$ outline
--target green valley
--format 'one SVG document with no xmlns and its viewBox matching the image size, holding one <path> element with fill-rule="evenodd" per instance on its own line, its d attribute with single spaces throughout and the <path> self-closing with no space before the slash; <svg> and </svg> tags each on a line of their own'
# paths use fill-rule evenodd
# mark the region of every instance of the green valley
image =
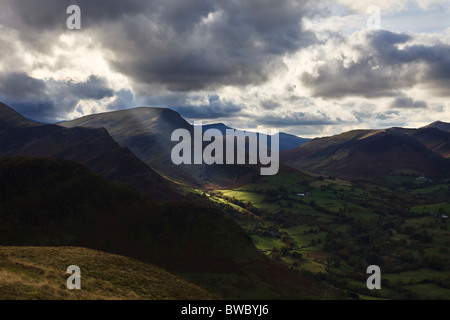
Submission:
<svg viewBox="0 0 450 320">
<path fill-rule="evenodd" d="M 381 183 L 354 183 L 331 177 L 312 175 L 291 169 L 272 177 L 262 177 L 243 187 L 231 190 L 217 190 L 204 195 L 221 207 L 238 208 L 238 214 L 231 210 L 234 219 L 248 232 L 257 248 L 274 260 L 282 262 L 299 274 L 321 281 L 327 285 L 358 294 L 362 298 L 413 299 L 447 299 L 450 295 L 450 233 L 447 215 L 450 211 L 448 200 L 450 195 L 450 182 L 446 180 L 420 181 L 413 175 L 388 176 L 380 178 Z M 369 291 L 366 286 L 366 268 L 373 264 L 380 265 L 382 272 L 382 290 Z"/>
</svg>

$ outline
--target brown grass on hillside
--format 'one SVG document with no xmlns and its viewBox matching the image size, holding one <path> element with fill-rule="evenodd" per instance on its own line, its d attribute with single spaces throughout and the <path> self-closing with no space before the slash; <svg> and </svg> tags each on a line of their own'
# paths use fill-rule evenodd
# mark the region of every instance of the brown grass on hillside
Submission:
<svg viewBox="0 0 450 320">
<path fill-rule="evenodd" d="M 125 257 L 82 248 L 66 247 L 53 248 L 43 247 L 0 247 L 0 300 L 7 300 L 23 299 L 27 300 L 38 299 L 51 300 L 55 299 L 78 300 L 178 300 L 218 299 L 217 297 L 203 289 L 187 281 L 156 266 Z M 67 279 L 70 275 L 66 273 L 67 267 L 71 265 L 78 265 L 81 269 L 81 290 L 68 290 L 66 286 Z"/>
</svg>

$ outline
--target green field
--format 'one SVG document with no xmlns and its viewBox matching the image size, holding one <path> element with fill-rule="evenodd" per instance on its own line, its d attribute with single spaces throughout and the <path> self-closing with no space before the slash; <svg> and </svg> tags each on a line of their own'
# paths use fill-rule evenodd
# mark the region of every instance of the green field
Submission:
<svg viewBox="0 0 450 320">
<path fill-rule="evenodd" d="M 441 277 L 445 278 L 450 276 L 449 271 L 441 271 L 429 269 L 422 269 L 411 271 L 407 271 L 394 274 L 383 274 L 383 278 L 387 279 L 393 282 L 398 282 L 400 281 L 406 284 L 411 282 L 415 283 L 419 282 L 436 277 Z"/>
<path fill-rule="evenodd" d="M 450 289 L 443 288 L 435 284 L 429 283 L 425 284 L 419 284 L 407 286 L 408 289 L 414 292 L 422 295 L 427 296 L 432 299 L 446 299 L 448 300 L 450 296 Z"/>
<path fill-rule="evenodd" d="M 449 214 L 450 212 L 450 203 L 446 202 L 442 202 L 444 203 L 439 203 L 427 205 L 417 206 L 411 208 L 411 211 L 415 213 L 419 213 L 426 214 L 433 212 L 438 214 L 440 209 L 444 211 L 444 214 Z"/>
<path fill-rule="evenodd" d="M 254 235 L 253 237 L 252 235 L 252 239 L 255 245 L 258 249 L 267 250 L 271 251 L 273 248 L 277 248 L 277 249 L 281 248 L 284 244 L 278 239 L 271 237 L 266 237 Z"/>
</svg>

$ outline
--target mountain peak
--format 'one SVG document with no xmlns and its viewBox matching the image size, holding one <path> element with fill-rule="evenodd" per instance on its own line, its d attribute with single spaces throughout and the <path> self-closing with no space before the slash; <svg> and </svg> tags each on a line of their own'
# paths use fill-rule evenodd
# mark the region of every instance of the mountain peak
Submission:
<svg viewBox="0 0 450 320">
<path fill-rule="evenodd" d="M 422 128 L 435 128 L 441 130 L 441 131 L 450 132 L 450 123 L 445 122 L 441 121 L 436 121 L 429 125 Z"/>
</svg>

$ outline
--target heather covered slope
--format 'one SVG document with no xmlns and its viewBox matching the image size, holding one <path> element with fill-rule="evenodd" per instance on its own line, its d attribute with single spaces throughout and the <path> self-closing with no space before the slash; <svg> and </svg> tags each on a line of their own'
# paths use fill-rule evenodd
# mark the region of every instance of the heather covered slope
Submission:
<svg viewBox="0 0 450 320">
<path fill-rule="evenodd" d="M 439 143 L 435 147 L 432 142 L 426 140 L 438 141 L 439 140 L 448 141 L 448 133 L 432 129 L 421 129 L 417 130 L 397 128 L 382 130 L 356 130 L 327 138 L 315 139 L 298 148 L 282 153 L 281 160 L 297 168 L 314 172 L 329 174 L 352 179 L 369 179 L 402 171 L 414 172 L 418 175 L 423 175 L 431 177 L 447 177 L 450 173 L 450 161 L 443 156 L 447 147 Z M 426 130 L 432 130 L 435 137 L 430 137 Z"/>
<path fill-rule="evenodd" d="M 0 157 L 16 156 L 61 158 L 78 162 L 109 180 L 127 183 L 159 200 L 171 200 L 181 198 L 174 185 L 162 177 L 137 158 L 129 149 L 120 147 L 111 137 L 105 129 L 79 128 L 70 129 L 55 125 L 49 125 L 30 122 L 6 105 L 0 103 Z"/>
<path fill-rule="evenodd" d="M 217 299 L 219 298 L 196 285 L 157 266 L 126 257 L 104 253 L 99 251 L 82 248 L 70 247 L 10 247 L 0 246 L 0 300 L 32 300 L 36 299 L 43 300 L 136 300 L 204 300 Z M 81 290 L 67 290 L 66 281 L 69 276 L 66 272 L 67 266 L 76 265 L 81 268 Z"/>
<path fill-rule="evenodd" d="M 204 203 L 198 198 L 175 204 L 158 204 L 131 187 L 106 181 L 76 163 L 64 160 L 46 159 L 9 158 L 0 160 L 0 246 L 60 246 L 83 247 L 133 258 L 165 268 L 191 281 L 222 298 L 237 299 L 317 299 L 327 296 L 338 296 L 334 291 L 296 275 L 283 266 L 268 259 L 256 249 L 248 235 L 230 218 L 226 218 L 222 212 Z"/>
</svg>

